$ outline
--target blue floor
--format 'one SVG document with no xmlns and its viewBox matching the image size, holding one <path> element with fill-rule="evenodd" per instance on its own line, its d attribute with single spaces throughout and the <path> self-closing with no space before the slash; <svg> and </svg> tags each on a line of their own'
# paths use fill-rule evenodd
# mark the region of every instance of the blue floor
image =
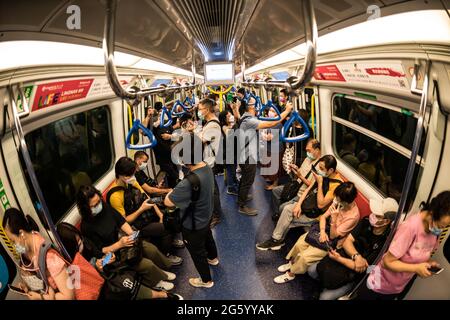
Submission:
<svg viewBox="0 0 450 320">
<path fill-rule="evenodd" d="M 295 280 L 285 284 L 275 284 L 272 279 L 279 274 L 277 267 L 285 262 L 284 257 L 301 234 L 302 229 L 294 229 L 290 231 L 286 240 L 286 244 L 280 251 L 260 251 L 255 248 L 256 243 L 269 238 L 275 225 L 271 218 L 270 196 L 271 192 L 264 190 L 265 182 L 261 176 L 257 175 L 252 192 L 254 199 L 248 205 L 259 209 L 259 214 L 254 217 L 245 216 L 238 212 L 236 203 L 237 197 L 226 194 L 222 176 L 217 177 L 220 190 L 222 208 L 224 212 L 223 221 L 212 230 L 218 249 L 220 264 L 214 267 L 210 267 L 215 285 L 211 289 L 195 288 L 189 285 L 188 281 L 189 277 L 198 277 L 198 274 L 186 249 L 180 250 L 176 253 L 184 259 L 183 265 L 173 270 L 177 275 L 174 292 L 181 294 L 185 299 L 194 300 L 236 300 L 240 299 L 251 300 L 263 299 L 288 300 L 311 299 L 316 283 L 306 275 L 297 276 Z"/>
</svg>

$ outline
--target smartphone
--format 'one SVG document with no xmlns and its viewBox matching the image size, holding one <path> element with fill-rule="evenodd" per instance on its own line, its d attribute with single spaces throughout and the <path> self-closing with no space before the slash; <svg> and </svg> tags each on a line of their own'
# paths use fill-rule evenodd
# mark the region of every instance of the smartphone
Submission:
<svg viewBox="0 0 450 320">
<path fill-rule="evenodd" d="M 105 267 L 110 261 L 112 257 L 112 253 L 110 253 L 112 252 L 108 253 L 105 257 L 102 262 L 102 267 Z"/>
<path fill-rule="evenodd" d="M 132 235 L 131 236 L 131 240 L 133 240 L 133 241 L 137 239 L 139 235 L 140 231 L 134 231 Z"/>
<path fill-rule="evenodd" d="M 445 268 L 442 268 L 433 266 L 429 268 L 429 271 L 434 274 L 436 275 L 441 273 L 444 269 Z"/>
<path fill-rule="evenodd" d="M 9 289 L 14 292 L 18 294 L 24 295 L 27 296 L 28 294 L 22 289 L 18 287 L 13 286 L 8 284 Z"/>
</svg>

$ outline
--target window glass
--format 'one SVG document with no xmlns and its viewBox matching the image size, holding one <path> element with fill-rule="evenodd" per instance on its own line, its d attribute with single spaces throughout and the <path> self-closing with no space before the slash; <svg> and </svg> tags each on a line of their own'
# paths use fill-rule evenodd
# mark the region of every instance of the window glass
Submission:
<svg viewBox="0 0 450 320">
<path fill-rule="evenodd" d="M 338 117 L 351 122 L 380 135 L 410 150 L 412 149 L 417 121 L 411 112 L 399 112 L 371 104 L 350 99 L 343 96 L 336 96 L 334 100 L 334 115 Z"/>
<path fill-rule="evenodd" d="M 333 121 L 334 127 L 334 144 L 335 152 L 338 157 L 364 177 L 381 192 L 384 196 L 391 197 L 399 201 L 406 175 L 409 159 L 396 151 L 361 133 Z M 413 178 L 412 193 L 410 194 L 415 194 L 418 184 L 417 176 L 419 171 L 419 166 L 416 164 L 416 171 Z"/>
<path fill-rule="evenodd" d="M 40 128 L 26 135 L 26 141 L 35 172 L 51 215 L 55 224 L 66 213 L 75 202 L 75 196 L 80 186 L 94 183 L 109 170 L 112 164 L 112 150 L 109 114 L 106 106 L 67 117 Z"/>
</svg>

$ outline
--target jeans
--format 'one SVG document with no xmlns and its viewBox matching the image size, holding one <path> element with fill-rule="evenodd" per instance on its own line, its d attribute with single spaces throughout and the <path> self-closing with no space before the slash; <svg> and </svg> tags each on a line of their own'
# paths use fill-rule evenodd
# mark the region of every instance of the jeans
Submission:
<svg viewBox="0 0 450 320">
<path fill-rule="evenodd" d="M 226 167 L 226 178 L 227 186 L 229 189 L 233 189 L 237 190 L 238 188 L 238 181 L 236 176 L 236 172 L 237 166 L 234 164 L 227 164 Z"/>
<path fill-rule="evenodd" d="M 288 202 L 280 203 L 280 199 L 284 186 L 285 185 L 283 185 L 275 187 L 272 191 L 272 199 L 273 215 L 276 216 L 280 215 L 280 212 L 282 212 L 286 205 L 287 205 L 293 202 L 298 202 L 299 198 L 300 197 L 296 196 Z"/>
<path fill-rule="evenodd" d="M 345 295 L 352 289 L 355 284 L 351 282 L 339 288 L 335 289 L 323 289 L 320 295 L 319 299 L 322 300 L 336 300 L 341 297 Z M 308 273 L 310 277 L 316 280 L 319 280 L 319 276 L 317 272 L 317 266 L 319 262 L 312 264 L 308 269 Z"/>
<path fill-rule="evenodd" d="M 207 259 L 213 260 L 218 257 L 217 248 L 210 228 L 209 226 L 205 228 L 200 230 L 191 230 L 184 228 L 182 229 L 182 233 L 184 241 L 193 261 L 196 268 L 199 273 L 202 280 L 204 283 L 211 281 L 212 279 Z"/>
<path fill-rule="evenodd" d="M 254 182 L 256 174 L 256 168 L 257 168 L 256 164 L 242 164 L 240 165 L 241 169 L 241 175 L 242 173 L 241 179 L 239 184 L 238 199 L 238 205 L 241 206 L 245 206 L 249 192 Z"/>
<path fill-rule="evenodd" d="M 214 195 L 213 212 L 213 216 L 216 217 L 221 218 L 219 217 L 223 216 L 223 210 L 222 212 L 220 197 L 219 188 L 215 176 L 214 179 Z"/>
<path fill-rule="evenodd" d="M 294 208 L 298 201 L 291 200 L 290 202 L 286 203 L 281 214 L 279 218 L 276 226 L 271 237 L 275 240 L 283 240 L 290 228 L 299 227 L 309 227 L 317 220 L 309 218 L 302 214 L 299 218 L 294 217 L 292 213 Z"/>
</svg>

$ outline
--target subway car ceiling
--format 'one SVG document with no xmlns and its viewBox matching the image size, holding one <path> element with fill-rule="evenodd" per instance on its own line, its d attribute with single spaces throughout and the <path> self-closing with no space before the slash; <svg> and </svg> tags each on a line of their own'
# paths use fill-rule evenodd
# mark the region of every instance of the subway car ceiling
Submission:
<svg viewBox="0 0 450 320">
<path fill-rule="evenodd" d="M 269 99 L 270 83 L 266 78 L 277 74 L 297 76 L 292 82 L 282 82 L 290 86 L 310 71 L 308 78 L 297 89 L 309 89 L 312 95 L 300 94 L 296 100 L 306 108 L 306 98 L 310 109 L 316 110 L 317 136 L 321 142 L 322 154 L 338 154 L 336 132 L 348 131 L 377 142 L 402 161 L 389 164 L 403 173 L 408 166 L 409 177 L 402 177 L 400 187 L 408 185 L 410 198 L 401 195 L 401 187 L 397 194 L 403 203 L 399 216 L 439 190 L 450 189 L 445 177 L 450 173 L 448 149 L 450 134 L 446 129 L 450 110 L 450 26 L 450 0 L 409 1 L 393 0 L 321 0 L 313 1 L 318 30 L 317 49 L 312 64 L 310 39 L 302 13 L 302 0 L 126 0 L 8 1 L 0 0 L 0 100 L 5 111 L 0 126 L 1 149 L 0 170 L 0 196 L 7 194 L 13 206 L 32 213 L 48 236 L 57 245 L 59 240 L 54 229 L 56 223 L 67 222 L 79 227 L 80 217 L 73 198 L 52 202 L 49 207 L 58 209 L 47 221 L 39 214 L 39 197 L 29 175 L 34 169 L 18 150 L 27 146 L 35 153 L 39 143 L 52 143 L 37 137 L 47 133 L 59 123 L 71 117 L 86 124 L 101 119 L 106 133 L 103 137 L 104 165 L 101 169 L 89 168 L 93 172 L 92 183 L 101 191 L 107 190 L 114 178 L 114 162 L 124 155 L 134 155 L 125 141 L 131 130 L 132 119 L 144 119 L 146 101 L 138 105 L 120 94 L 140 94 L 129 90 L 131 85 L 141 85 L 141 93 L 158 83 L 175 79 L 189 88 L 199 86 L 202 93 L 215 89 L 205 86 L 204 64 L 227 61 L 234 65 L 235 84 L 258 92 L 264 102 Z M 400 132 L 406 143 L 353 123 L 338 111 L 338 105 L 347 101 L 361 103 L 406 119 L 408 132 Z M 347 179 L 354 182 L 362 197 L 379 200 L 388 195 L 338 157 L 338 171 Z M 44 92 L 48 86 L 73 85 L 74 89 L 90 88 L 76 99 L 54 103 L 59 107 L 49 108 L 39 98 L 51 100 Z M 431 280 L 416 279 L 409 294 L 411 299 L 427 297 L 431 282 L 437 289 L 428 296 L 448 299 L 450 290 L 435 278 Z M 105 37 L 106 2 L 117 2 L 115 33 L 111 47 Z M 436 255 L 440 262 L 445 263 L 445 276 L 449 275 L 448 257 L 444 258 L 441 245 Z M 261 294 L 250 297 L 267 299 L 263 285 L 257 284 Z M 162 95 L 150 94 L 149 104 L 162 100 Z M 24 110 L 21 100 L 29 97 L 29 110 Z M 369 81 L 359 78 L 362 69 L 366 70 Z M 185 92 L 174 90 L 182 102 Z M 11 258 L 15 250 L 5 245 Z M 448 235 L 446 230 L 439 240 L 443 242 Z M 42 197 L 49 202 L 49 190 Z M 423 140 L 416 134 L 423 129 Z M 59 167 L 47 175 L 57 174 Z M 105 54 L 105 47 L 114 49 Z M 96 134 L 85 138 L 95 140 Z"/>
</svg>

